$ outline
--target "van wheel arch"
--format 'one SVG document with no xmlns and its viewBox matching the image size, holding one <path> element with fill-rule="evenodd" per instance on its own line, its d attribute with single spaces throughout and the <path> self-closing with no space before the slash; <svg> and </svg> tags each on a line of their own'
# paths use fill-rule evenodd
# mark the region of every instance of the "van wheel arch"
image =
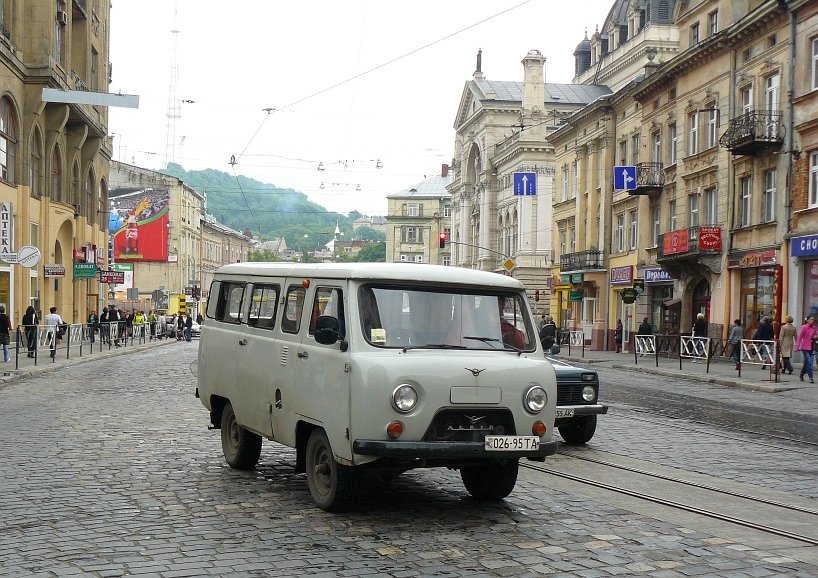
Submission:
<svg viewBox="0 0 818 578">
<path fill-rule="evenodd" d="M 296 456 L 295 473 L 306 473 L 306 447 L 311 433 L 317 426 L 308 422 L 300 421 L 296 427 Z"/>
<path fill-rule="evenodd" d="M 220 396 L 212 395 L 210 401 L 210 405 L 211 409 L 210 414 L 210 419 L 212 426 L 216 429 L 221 429 L 222 415 L 224 408 L 229 401 L 228 399 Z"/>
</svg>

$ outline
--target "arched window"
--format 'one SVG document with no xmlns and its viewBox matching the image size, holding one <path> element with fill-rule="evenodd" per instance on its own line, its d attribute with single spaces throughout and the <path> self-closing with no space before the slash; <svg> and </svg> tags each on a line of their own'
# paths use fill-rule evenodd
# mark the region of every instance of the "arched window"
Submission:
<svg viewBox="0 0 818 578">
<path fill-rule="evenodd" d="M 53 201 L 64 203 L 66 200 L 63 193 L 62 176 L 62 161 L 59 147 L 55 145 L 52 155 L 51 162 L 51 174 L 49 195 Z"/>
<path fill-rule="evenodd" d="M 35 127 L 35 129 L 30 150 L 30 193 L 33 198 L 40 199 L 42 192 L 42 185 L 41 181 L 42 177 L 42 140 L 39 129 Z"/>
<path fill-rule="evenodd" d="M 70 204 L 75 205 L 80 204 L 80 172 L 79 163 L 75 162 L 72 169 L 70 188 L 70 195 L 69 200 Z"/>
<path fill-rule="evenodd" d="M 18 137 L 17 122 L 12 102 L 8 97 L 3 97 L 0 101 L 0 178 L 14 184 L 16 175 L 15 168 L 16 153 L 18 144 Z"/>
<path fill-rule="evenodd" d="M 97 211 L 95 212 L 96 216 L 99 219 L 100 227 L 104 231 L 107 224 L 108 202 L 107 182 L 102 178 L 99 185 L 99 196 L 98 200 L 99 202 Z M 92 220 L 92 224 L 96 222 Z"/>
<path fill-rule="evenodd" d="M 93 215 L 96 210 L 95 196 L 97 192 L 97 188 L 95 182 L 95 176 L 93 170 L 89 170 L 88 178 L 86 182 L 83 207 L 81 209 L 81 214 L 85 214 L 89 223 L 93 223 Z"/>
</svg>

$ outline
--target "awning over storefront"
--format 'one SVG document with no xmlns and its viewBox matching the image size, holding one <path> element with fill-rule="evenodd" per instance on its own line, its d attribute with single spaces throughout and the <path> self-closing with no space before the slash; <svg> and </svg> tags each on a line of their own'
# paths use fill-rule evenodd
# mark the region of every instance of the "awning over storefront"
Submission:
<svg viewBox="0 0 818 578">
<path fill-rule="evenodd" d="M 666 307 L 672 307 L 680 303 L 682 299 L 678 298 L 671 298 L 673 299 L 668 299 L 664 300 L 663 305 Z"/>
</svg>

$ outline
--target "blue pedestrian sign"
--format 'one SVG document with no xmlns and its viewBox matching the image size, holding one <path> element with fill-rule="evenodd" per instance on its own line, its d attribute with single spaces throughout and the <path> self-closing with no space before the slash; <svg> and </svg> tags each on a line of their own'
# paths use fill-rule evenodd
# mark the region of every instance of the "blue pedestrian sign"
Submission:
<svg viewBox="0 0 818 578">
<path fill-rule="evenodd" d="M 614 190 L 636 190 L 636 166 L 614 166 Z"/>
<path fill-rule="evenodd" d="M 535 196 L 537 193 L 536 173 L 532 172 L 514 172 L 514 196 Z"/>
</svg>

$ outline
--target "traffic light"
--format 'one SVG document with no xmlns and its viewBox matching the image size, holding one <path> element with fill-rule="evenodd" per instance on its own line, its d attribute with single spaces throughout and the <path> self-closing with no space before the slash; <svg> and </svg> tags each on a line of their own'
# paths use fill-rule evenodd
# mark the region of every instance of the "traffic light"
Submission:
<svg viewBox="0 0 818 578">
<path fill-rule="evenodd" d="M 443 249 L 446 245 L 447 239 L 447 234 L 445 231 L 439 233 L 439 248 Z"/>
</svg>

